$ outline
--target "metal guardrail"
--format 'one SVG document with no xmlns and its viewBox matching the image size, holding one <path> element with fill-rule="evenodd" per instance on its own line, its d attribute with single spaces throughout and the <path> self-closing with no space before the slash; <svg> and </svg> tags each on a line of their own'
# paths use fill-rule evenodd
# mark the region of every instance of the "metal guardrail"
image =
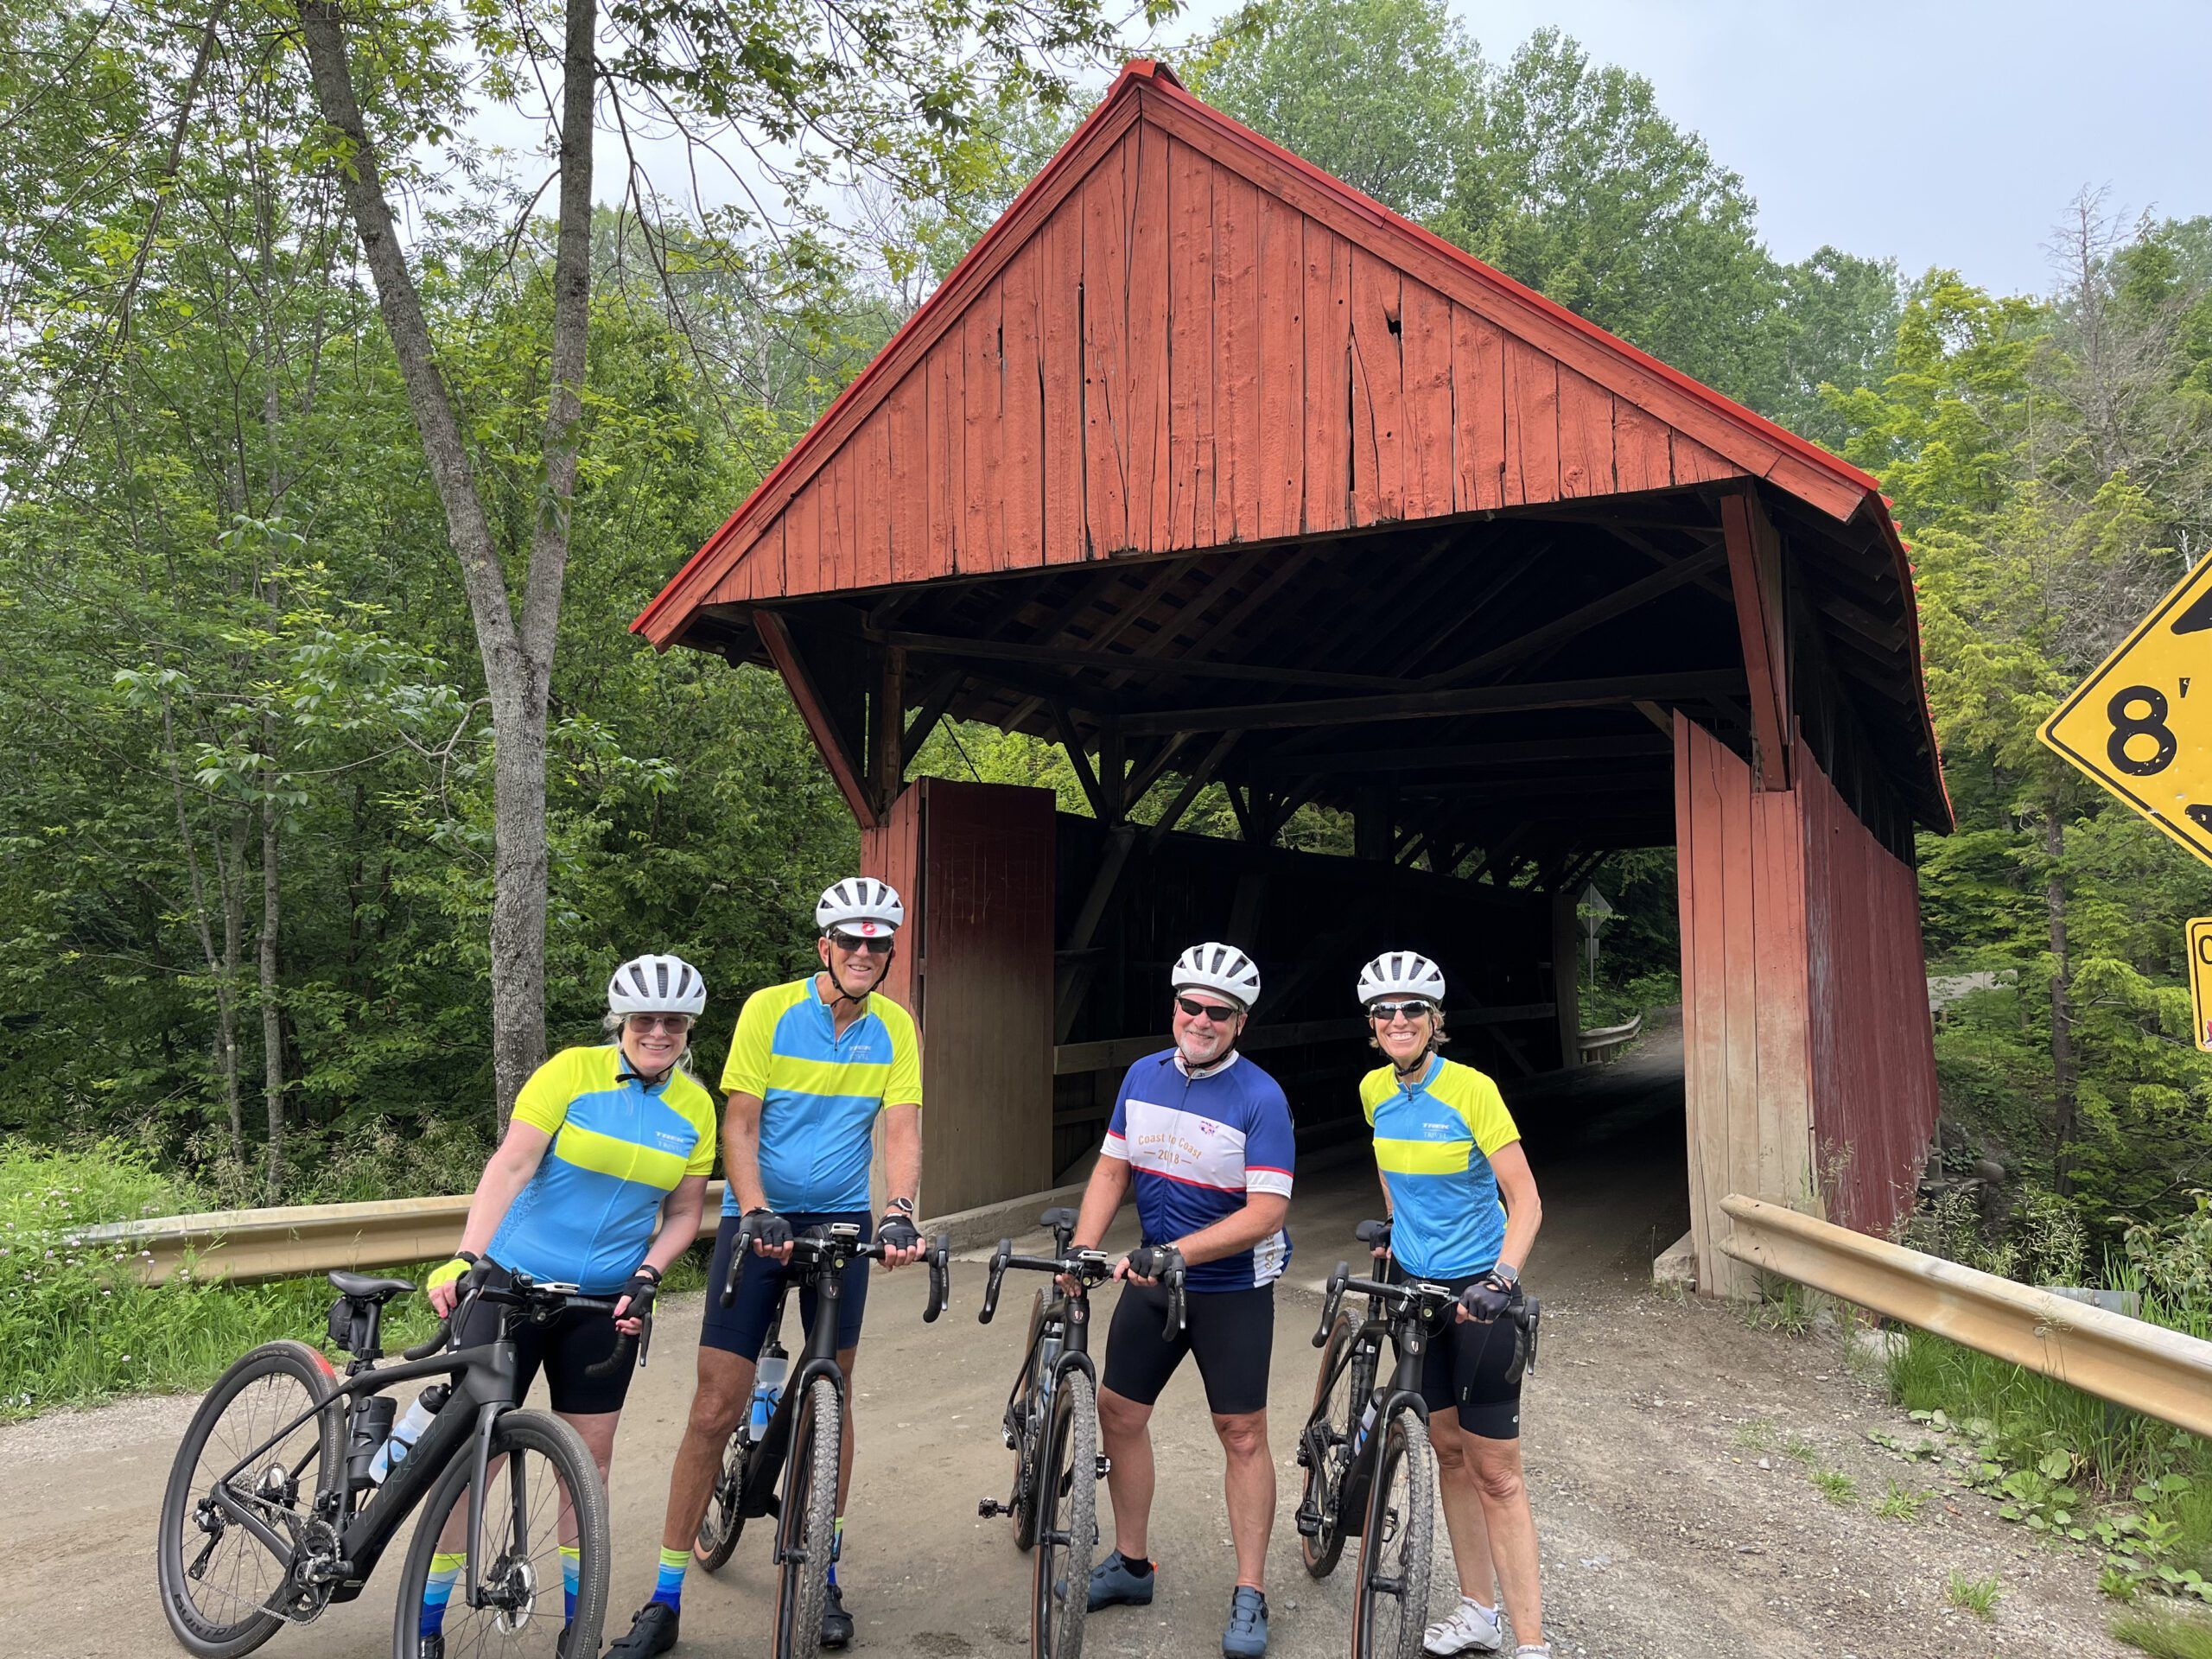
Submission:
<svg viewBox="0 0 2212 1659">
<path fill-rule="evenodd" d="M 1640 1012 L 1624 1025 L 1582 1032 L 1578 1034 L 1578 1051 L 1581 1058 L 1586 1062 L 1600 1053 L 1623 1046 L 1637 1039 L 1641 1033 L 1643 1014 Z"/>
<path fill-rule="evenodd" d="M 2200 1435 L 2212 1436 L 2212 1343 L 1866 1236 L 1764 1200 L 1730 1193 L 1720 1203 L 1734 1226 L 1720 1248 L 1735 1259 L 2055 1379 Z"/>
</svg>

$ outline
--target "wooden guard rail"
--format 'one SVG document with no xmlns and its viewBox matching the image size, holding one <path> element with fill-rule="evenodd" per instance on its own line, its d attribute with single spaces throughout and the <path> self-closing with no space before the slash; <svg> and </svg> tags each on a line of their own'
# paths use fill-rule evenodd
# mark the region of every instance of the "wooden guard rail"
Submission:
<svg viewBox="0 0 2212 1659">
<path fill-rule="evenodd" d="M 1777 1203 L 1730 1193 L 1720 1203 L 1734 1226 L 1720 1248 L 1738 1261 L 2072 1385 L 2097 1396 L 2201 1435 L 2212 1435 L 2212 1343 L 1921 1253 L 1796 1212 Z"/>
</svg>

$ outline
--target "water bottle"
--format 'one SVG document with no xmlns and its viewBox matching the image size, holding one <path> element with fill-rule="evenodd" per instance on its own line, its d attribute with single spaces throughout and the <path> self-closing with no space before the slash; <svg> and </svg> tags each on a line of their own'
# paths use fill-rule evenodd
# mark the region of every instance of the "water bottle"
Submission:
<svg viewBox="0 0 2212 1659">
<path fill-rule="evenodd" d="M 763 1437 L 788 1376 L 789 1367 L 788 1355 L 778 1348 L 761 1357 L 756 1377 L 756 1386 L 752 1397 L 751 1421 L 752 1437 L 757 1441 Z"/>
<path fill-rule="evenodd" d="M 369 1478 L 372 1484 L 380 1485 L 403 1460 L 445 1402 L 450 1391 L 447 1385 L 440 1384 L 425 1389 L 398 1421 L 370 1464 Z"/>
<path fill-rule="evenodd" d="M 1363 1449 L 1378 1411 L 1378 1403 L 1371 1397 L 1359 1422 L 1354 1439 L 1354 1453 Z"/>
</svg>

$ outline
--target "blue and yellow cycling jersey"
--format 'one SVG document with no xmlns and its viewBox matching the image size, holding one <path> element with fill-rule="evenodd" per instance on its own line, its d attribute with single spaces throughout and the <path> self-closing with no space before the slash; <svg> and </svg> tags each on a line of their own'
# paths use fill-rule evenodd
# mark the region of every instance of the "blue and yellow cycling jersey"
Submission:
<svg viewBox="0 0 2212 1659">
<path fill-rule="evenodd" d="M 687 1176 L 710 1173 L 715 1152 L 717 1117 L 711 1098 L 697 1081 L 679 1071 L 649 1086 L 628 1068 L 618 1045 L 564 1049 L 537 1069 L 518 1096 L 513 1117 L 554 1137 L 530 1181 L 517 1196 L 486 1250 L 495 1262 L 541 1281 L 574 1282 L 588 1294 L 608 1294 L 627 1281 L 646 1254 L 664 1198 Z"/>
<path fill-rule="evenodd" d="M 874 1119 L 884 1107 L 922 1103 L 920 1059 L 913 1023 L 907 1011 L 887 996 L 872 993 L 861 1016 L 836 1035 L 831 1007 L 819 995 L 812 977 L 756 991 L 743 1004 L 721 1083 L 725 1094 L 749 1094 L 763 1101 L 759 1141 L 760 1170 L 767 1204 L 779 1212 L 817 1212 L 868 1209 Z M 724 1215 L 739 1213 L 734 1186 L 725 1193 Z"/>
<path fill-rule="evenodd" d="M 1492 1078 L 1471 1067 L 1433 1056 L 1420 1081 L 1405 1085 L 1388 1064 L 1366 1075 L 1359 1087 L 1363 1111 L 1373 1129 L 1376 1165 L 1388 1185 L 1394 1211 L 1391 1250 L 1402 1268 L 1419 1279 L 1446 1280 L 1482 1274 L 1496 1264 L 1503 1242 L 1506 1217 L 1490 1157 L 1521 1136 Z"/>
</svg>

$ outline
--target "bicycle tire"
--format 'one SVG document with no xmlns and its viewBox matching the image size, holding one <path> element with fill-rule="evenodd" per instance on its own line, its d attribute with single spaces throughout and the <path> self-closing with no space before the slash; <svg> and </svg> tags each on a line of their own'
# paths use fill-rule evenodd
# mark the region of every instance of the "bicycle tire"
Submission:
<svg viewBox="0 0 2212 1659">
<path fill-rule="evenodd" d="M 286 1621 L 263 1606 L 289 1575 L 289 1561 L 280 1561 L 241 1527 L 232 1526 L 211 1546 L 191 1517 L 192 1510 L 219 1474 L 301 1410 L 328 1402 L 335 1387 L 330 1366 L 321 1352 L 301 1342 L 276 1341 L 254 1349 L 232 1365 L 209 1390 L 193 1416 L 173 1462 L 159 1520 L 156 1568 L 163 1612 L 176 1639 L 198 1659 L 234 1659 L 259 1647 Z M 296 1492 L 282 1508 L 295 1511 L 302 1522 L 312 1516 L 314 1495 L 334 1477 L 344 1455 L 343 1410 L 324 1410 L 282 1442 L 264 1465 L 264 1476 L 249 1478 L 245 1491 L 258 1491 L 266 1474 L 284 1468 Z M 226 1575 L 235 1605 L 219 1616 L 202 1607 L 193 1586 L 206 1586 L 213 1554 L 235 1537 L 242 1560 L 266 1563 L 251 1591 L 238 1592 L 236 1569 Z M 215 1469 L 202 1475 L 201 1457 L 235 1402 L 264 1382 L 277 1384 L 264 1399 L 250 1401 Z M 289 1475 L 305 1436 L 315 1440 L 315 1469 Z M 188 1552 L 195 1556 L 209 1551 L 197 1577 L 189 1571 Z"/>
<path fill-rule="evenodd" d="M 1055 1391 L 1038 1469 L 1038 1536 L 1033 1567 L 1032 1623 L 1033 1659 L 1080 1659 L 1096 1534 L 1097 1419 L 1092 1380 L 1078 1369 L 1062 1376 Z"/>
<path fill-rule="evenodd" d="M 842 1427 L 842 1395 L 828 1376 L 818 1376 L 810 1384 L 794 1424 L 787 1484 L 778 1529 L 779 1566 L 772 1659 L 806 1659 L 818 1650 L 832 1547 Z"/>
<path fill-rule="evenodd" d="M 1013 1500 L 1013 1537 L 1018 1550 L 1027 1553 L 1033 1548 L 1039 1533 L 1039 1457 L 1045 1421 L 1039 1414 L 1038 1398 L 1050 1364 L 1057 1357 L 1058 1347 L 1039 1340 L 1046 1296 L 1040 1287 L 1033 1312 L 1028 1349 L 1033 1357 L 1017 1392 L 1015 1408 L 1022 1425 L 1017 1435 L 1015 1477 Z"/>
<path fill-rule="evenodd" d="M 484 1541 L 495 1571 L 485 1574 L 486 1587 L 512 1590 L 524 1599 L 511 1617 L 492 1613 L 486 1626 L 507 1630 L 526 1620 L 529 1629 L 543 1636 L 525 1648 L 502 1641 L 496 1649 L 503 1655 L 555 1655 L 563 1624 L 557 1544 L 557 1497 L 550 1512 L 553 1542 L 540 1549 L 526 1547 L 517 1561 L 510 1539 L 502 1543 L 502 1525 L 512 1525 L 502 1502 L 508 1479 L 518 1465 L 526 1471 L 531 1452 L 551 1463 L 556 1478 L 567 1491 L 575 1522 L 580 1562 L 577 1601 L 565 1652 L 597 1654 L 608 1595 L 611 1526 L 607 1495 L 590 1452 L 572 1426 L 549 1414 L 513 1408 L 500 1414 L 492 1431 L 490 1457 L 511 1459 L 495 1471 L 485 1506 Z M 423 1597 L 440 1534 L 464 1497 L 474 1472 L 474 1444 L 464 1442 L 423 1503 L 406 1554 L 393 1624 L 394 1659 L 416 1659 Z M 447 1649 L 459 1659 L 492 1645 L 454 1635 L 449 1625 L 457 1616 L 490 1612 L 461 1605 L 461 1588 L 458 1584 L 448 1611 Z M 531 1520 L 546 1515 L 543 1493 L 531 1499 Z"/>
<path fill-rule="evenodd" d="M 1433 1541 L 1436 1476 L 1433 1455 L 1424 1421 L 1410 1405 L 1401 1405 L 1388 1418 L 1370 1497 L 1365 1534 L 1362 1541 L 1354 1609 L 1354 1659 L 1421 1659 L 1427 1611 Z"/>
<path fill-rule="evenodd" d="M 695 1539 L 694 1559 L 707 1573 L 716 1573 L 730 1560 L 743 1529 L 744 1463 L 750 1446 L 734 1432 L 727 1441 L 722 1466 Z"/>
<path fill-rule="evenodd" d="M 1327 1578 L 1338 1564 L 1346 1535 L 1337 1513 L 1357 1420 L 1370 1395 L 1377 1357 L 1374 1343 L 1364 1343 L 1345 1360 L 1343 1351 L 1360 1340 L 1361 1322 L 1347 1312 L 1339 1312 L 1323 1351 L 1308 1426 L 1319 1422 L 1325 1427 L 1324 1454 L 1309 1460 L 1300 1504 L 1312 1503 L 1321 1518 L 1321 1530 L 1313 1537 L 1300 1535 L 1301 1557 L 1310 1577 Z"/>
</svg>

